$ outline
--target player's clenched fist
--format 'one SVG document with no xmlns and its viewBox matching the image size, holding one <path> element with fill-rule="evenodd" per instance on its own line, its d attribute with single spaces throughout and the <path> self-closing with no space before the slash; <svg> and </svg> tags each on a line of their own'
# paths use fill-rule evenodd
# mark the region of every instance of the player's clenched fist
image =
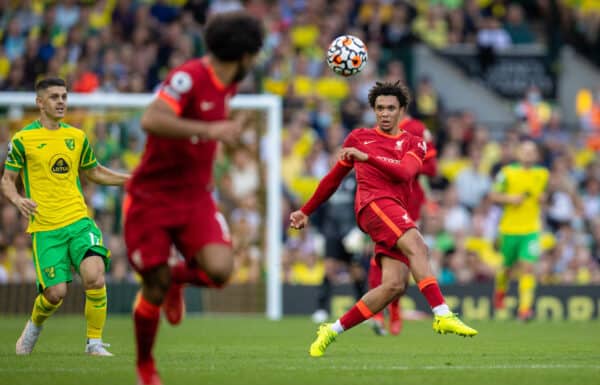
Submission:
<svg viewBox="0 0 600 385">
<path fill-rule="evenodd" d="M 369 157 L 367 153 L 361 151 L 353 147 L 347 147 L 340 150 L 339 155 L 338 155 L 340 160 L 345 161 L 359 161 L 363 162 L 367 161 Z"/>
<path fill-rule="evenodd" d="M 290 227 L 296 229 L 301 229 L 305 227 L 308 221 L 308 216 L 304 214 L 301 210 L 298 210 L 290 214 Z"/>
<path fill-rule="evenodd" d="M 239 121 L 235 120 L 226 120 L 213 123 L 213 127 L 210 131 L 210 139 L 218 140 L 227 143 L 232 143 L 238 140 L 242 130 L 242 126 Z"/>
</svg>

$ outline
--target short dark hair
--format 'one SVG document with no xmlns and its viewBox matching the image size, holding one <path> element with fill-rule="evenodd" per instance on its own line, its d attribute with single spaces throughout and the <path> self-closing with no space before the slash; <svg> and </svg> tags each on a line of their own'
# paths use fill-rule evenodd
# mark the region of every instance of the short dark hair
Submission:
<svg viewBox="0 0 600 385">
<path fill-rule="evenodd" d="M 407 86 L 403 85 L 399 80 L 393 83 L 391 82 L 376 82 L 374 86 L 370 90 L 368 96 L 369 105 L 373 108 L 375 107 L 375 102 L 378 96 L 386 95 L 387 96 L 395 96 L 398 100 L 399 104 L 401 108 L 406 108 L 410 104 L 411 98 L 410 92 Z"/>
<path fill-rule="evenodd" d="M 205 28 L 204 40 L 207 46 L 207 50 L 219 60 L 224 61 L 238 61 L 246 54 L 254 55 L 259 52 L 263 44 L 264 34 L 263 24 L 259 19 L 243 11 L 217 13 L 209 19 Z"/>
<path fill-rule="evenodd" d="M 67 86 L 65 80 L 61 78 L 55 77 L 49 77 L 51 78 L 46 78 L 41 80 L 36 83 L 35 88 L 36 92 L 38 93 L 47 89 L 50 87 L 55 86 L 61 86 L 66 88 Z"/>
</svg>

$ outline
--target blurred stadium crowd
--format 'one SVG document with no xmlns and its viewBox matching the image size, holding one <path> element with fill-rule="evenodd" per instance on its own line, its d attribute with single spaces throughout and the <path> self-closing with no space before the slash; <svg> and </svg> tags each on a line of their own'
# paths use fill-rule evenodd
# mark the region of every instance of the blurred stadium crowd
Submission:
<svg viewBox="0 0 600 385">
<path fill-rule="evenodd" d="M 294 284 L 319 284 L 323 275 L 323 237 L 317 225 L 301 233 L 287 231 L 287 216 L 309 197 L 326 172 L 349 129 L 374 124 L 374 116 L 367 107 L 367 92 L 377 79 L 402 80 L 412 86 L 414 99 L 410 114 L 424 121 L 435 138 L 438 151 L 439 175 L 428 181 L 428 203 L 424 206 L 421 225 L 440 284 L 492 281 L 501 260 L 495 246 L 499 210 L 486 196 L 500 167 L 513 161 L 519 138 L 532 136 L 540 145 L 543 164 L 551 170 L 548 199 L 544 206 L 543 256 L 537 270 L 541 283 L 600 284 L 600 160 L 595 153 L 600 145 L 600 88 L 583 92 L 579 122 L 563 123 L 560 112 L 533 87 L 516 103 L 513 124 L 491 133 L 474 111 L 449 111 L 428 77 L 414 78 L 412 48 L 421 42 L 437 49 L 455 44 L 492 45 L 497 48 L 530 43 L 546 44 L 550 56 L 564 43 L 571 43 L 592 62 L 600 63 L 600 7 L 596 1 L 575 0 L 563 1 L 439 0 L 435 1 L 351 0 L 280 0 L 148 1 L 118 0 L 45 2 L 0 0 L 0 91 L 31 91 L 37 78 L 52 74 L 66 78 L 73 92 L 152 92 L 171 67 L 203 53 L 201 28 L 208 14 L 246 7 L 263 18 L 269 34 L 259 68 L 242 83 L 241 93 L 267 92 L 281 95 L 284 99 L 283 158 L 284 201 L 281 224 L 285 229 L 284 280 Z M 237 265 L 233 283 L 260 282 L 264 273 L 264 194 L 265 148 L 261 144 L 259 115 L 235 148 L 222 148 L 215 172 L 220 202 L 232 229 Z M 113 111 L 105 113 L 71 109 L 67 121 L 86 130 L 100 163 L 131 171 L 139 161 L 145 137 L 139 126 L 139 111 Z M 35 281 L 29 236 L 23 232 L 27 222 L 3 197 L 0 201 L 0 283 Z M 84 194 L 113 254 L 111 281 L 136 280 L 128 266 L 121 231 L 121 190 L 84 183 Z M 323 52 L 335 35 L 353 33 L 367 42 L 370 62 L 364 72 L 353 80 L 335 76 L 326 66 Z M 0 122 L 0 157 L 3 162 L 11 135 L 36 113 L 15 118 L 6 113 Z M 361 251 L 368 258 L 368 244 Z"/>
</svg>

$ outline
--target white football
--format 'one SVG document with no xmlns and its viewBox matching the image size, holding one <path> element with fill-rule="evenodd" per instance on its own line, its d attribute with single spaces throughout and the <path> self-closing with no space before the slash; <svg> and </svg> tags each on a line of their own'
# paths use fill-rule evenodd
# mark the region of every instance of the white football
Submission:
<svg viewBox="0 0 600 385">
<path fill-rule="evenodd" d="M 368 61 L 368 57 L 366 45 L 361 40 L 355 36 L 349 35 L 342 35 L 333 40 L 328 49 L 327 54 L 327 61 L 328 65 L 336 74 L 347 77 L 354 75 L 362 71 Z"/>
</svg>

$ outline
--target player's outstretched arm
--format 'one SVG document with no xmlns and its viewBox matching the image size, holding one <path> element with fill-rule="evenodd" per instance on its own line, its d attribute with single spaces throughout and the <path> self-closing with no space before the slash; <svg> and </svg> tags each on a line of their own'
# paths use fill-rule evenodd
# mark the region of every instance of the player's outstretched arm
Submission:
<svg viewBox="0 0 600 385">
<path fill-rule="evenodd" d="M 5 197 L 13 204 L 17 207 L 21 214 L 27 217 L 36 213 L 37 211 L 37 204 L 32 200 L 24 197 L 19 194 L 16 188 L 16 182 L 19 176 L 19 173 L 5 168 L 1 181 L 0 179 L 0 187 Z"/>
<path fill-rule="evenodd" d="M 522 194 L 508 194 L 496 191 L 492 191 L 490 194 L 490 198 L 493 203 L 501 204 L 502 205 L 507 204 L 518 205 L 522 203 L 526 196 Z"/>
<path fill-rule="evenodd" d="M 238 139 L 242 128 L 240 122 L 233 120 L 226 120 L 210 122 L 204 122 L 180 117 L 169 104 L 160 98 L 155 98 L 145 111 L 141 119 L 141 125 L 144 130 L 155 135 L 176 138 L 182 138 L 196 136 L 201 139 L 216 140 L 231 142 Z"/>
<path fill-rule="evenodd" d="M 338 161 L 329 172 L 320 182 L 317 188 L 311 197 L 300 210 L 303 213 L 307 216 L 311 214 L 336 191 L 344 178 L 350 171 L 353 167 L 342 164 Z"/>
<path fill-rule="evenodd" d="M 87 178 L 95 183 L 103 185 L 124 185 L 128 181 L 131 176 L 129 173 L 123 173 L 115 171 L 98 164 L 97 166 L 92 168 L 83 170 L 83 172 Z"/>
</svg>

